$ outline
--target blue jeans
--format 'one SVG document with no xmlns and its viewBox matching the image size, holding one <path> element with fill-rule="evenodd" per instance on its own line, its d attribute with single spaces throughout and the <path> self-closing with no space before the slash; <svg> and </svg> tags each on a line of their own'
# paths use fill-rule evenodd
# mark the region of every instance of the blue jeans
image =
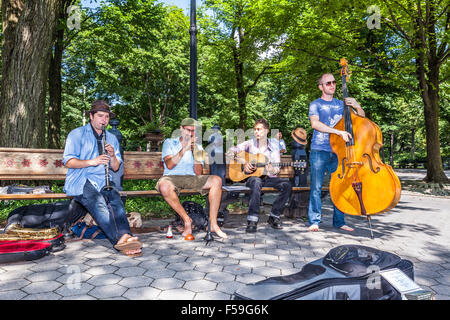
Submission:
<svg viewBox="0 0 450 320">
<path fill-rule="evenodd" d="M 325 151 L 311 150 L 309 158 L 311 172 L 310 177 L 311 182 L 310 191 L 310 195 L 308 211 L 308 218 L 310 225 L 319 225 L 321 221 L 321 213 L 322 209 L 321 196 L 322 186 L 324 177 L 326 170 L 330 174 L 336 170 L 338 166 L 338 161 L 337 157 L 334 153 Z M 345 224 L 344 214 L 333 205 L 334 210 L 333 219 L 333 227 L 339 228 Z"/>
<path fill-rule="evenodd" d="M 249 206 L 247 219 L 248 221 L 259 222 L 259 212 L 261 200 L 261 191 L 262 187 L 271 187 L 275 188 L 280 191 L 272 206 L 270 215 L 276 218 L 280 218 L 280 216 L 283 212 L 285 205 L 289 198 L 291 194 L 292 188 L 292 184 L 288 179 L 284 179 L 276 177 L 271 178 L 267 177 L 263 179 L 259 177 L 252 176 L 246 181 L 246 186 L 250 188 L 249 201 Z"/>
<path fill-rule="evenodd" d="M 126 212 L 122 201 L 120 195 L 116 189 L 108 190 L 110 191 L 104 190 L 98 192 L 88 179 L 83 190 L 83 194 L 74 197 L 74 199 L 82 204 L 89 212 L 101 230 L 103 231 L 110 242 L 115 245 L 124 234 L 131 234 L 129 223 L 126 217 Z"/>
</svg>

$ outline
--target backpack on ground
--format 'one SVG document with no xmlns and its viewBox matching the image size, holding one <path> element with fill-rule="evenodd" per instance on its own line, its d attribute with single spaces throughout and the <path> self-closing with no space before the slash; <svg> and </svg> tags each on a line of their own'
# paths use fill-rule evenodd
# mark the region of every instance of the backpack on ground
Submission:
<svg viewBox="0 0 450 320">
<path fill-rule="evenodd" d="M 413 265 L 411 261 L 402 259 L 394 254 L 369 247 L 354 245 L 343 245 L 330 250 L 326 256 L 305 265 L 300 272 L 291 275 L 274 277 L 252 284 L 246 285 L 236 291 L 233 299 L 240 300 L 401 300 L 401 294 L 388 282 L 377 273 L 382 270 L 397 268 L 407 275 L 410 279 L 414 281 Z"/>
<path fill-rule="evenodd" d="M 106 235 L 103 232 L 98 226 L 92 216 L 88 213 L 78 221 L 71 227 L 70 232 L 80 239 L 105 239 Z"/>
<path fill-rule="evenodd" d="M 201 231 L 205 231 L 207 228 L 209 219 L 208 215 L 205 214 L 205 210 L 202 205 L 193 201 L 185 201 L 181 204 L 186 211 L 188 215 L 192 220 L 192 228 L 193 232 Z M 183 222 L 178 214 L 177 214 L 173 223 L 174 228 L 179 225 L 183 225 Z"/>
</svg>

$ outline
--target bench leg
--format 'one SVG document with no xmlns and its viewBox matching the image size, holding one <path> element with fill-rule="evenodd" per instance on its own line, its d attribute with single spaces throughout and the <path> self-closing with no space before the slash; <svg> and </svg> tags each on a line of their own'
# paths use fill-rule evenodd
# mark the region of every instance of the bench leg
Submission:
<svg viewBox="0 0 450 320">
<path fill-rule="evenodd" d="M 224 224 L 228 216 L 229 212 L 227 208 L 228 205 L 239 200 L 239 193 L 235 192 L 223 192 L 222 195 L 221 203 L 219 207 L 217 220 L 220 228 L 223 224 Z M 209 215 L 209 201 L 207 197 L 206 200 L 205 212 Z"/>
<path fill-rule="evenodd" d="M 295 219 L 303 217 L 307 218 L 308 214 L 309 192 L 301 192 L 299 193 L 293 193 L 290 198 L 289 205 L 285 208 L 284 213 L 285 217 L 293 219 Z"/>
</svg>

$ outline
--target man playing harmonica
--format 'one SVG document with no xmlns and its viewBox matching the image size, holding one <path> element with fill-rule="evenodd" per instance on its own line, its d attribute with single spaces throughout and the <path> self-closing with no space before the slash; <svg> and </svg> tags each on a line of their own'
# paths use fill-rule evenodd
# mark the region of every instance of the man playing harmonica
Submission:
<svg viewBox="0 0 450 320">
<path fill-rule="evenodd" d="M 119 193 L 116 188 L 104 189 L 109 171 L 104 168 L 110 165 L 112 170 L 117 171 L 122 161 L 119 150 L 119 144 L 115 136 L 103 129 L 108 123 L 110 118 L 116 115 L 110 111 L 110 107 L 104 100 L 98 100 L 92 103 L 91 110 L 87 112 L 90 118 L 89 124 L 72 130 L 67 137 L 63 157 L 63 163 L 68 169 L 64 187 L 64 191 L 67 195 L 72 196 L 88 210 L 99 227 L 104 233 L 115 249 L 128 256 L 136 256 L 141 255 L 142 244 L 131 233 L 124 206 Z M 103 134 L 107 135 L 103 141 Z"/>
<path fill-rule="evenodd" d="M 227 236 L 219 227 L 217 221 L 217 216 L 222 194 L 222 181 L 219 176 L 211 175 L 202 175 L 203 169 L 203 158 L 197 153 L 202 153 L 201 145 L 195 145 L 195 130 L 200 126 L 195 119 L 187 118 L 181 122 L 180 130 L 181 134 L 180 137 L 166 139 L 163 144 L 162 151 L 162 160 L 164 164 L 164 171 L 163 176 L 157 181 L 156 190 L 159 191 L 166 201 L 182 219 L 184 224 L 183 237 L 192 234 L 192 220 L 188 215 L 180 202 L 178 195 L 180 189 L 197 189 L 203 194 L 209 193 L 208 197 L 210 205 L 209 219 L 211 232 L 215 232 L 220 238 L 227 238 Z"/>
</svg>

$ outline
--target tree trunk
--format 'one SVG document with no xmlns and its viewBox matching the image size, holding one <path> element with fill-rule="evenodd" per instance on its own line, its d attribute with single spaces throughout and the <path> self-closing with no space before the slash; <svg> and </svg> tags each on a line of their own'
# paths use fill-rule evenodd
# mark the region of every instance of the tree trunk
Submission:
<svg viewBox="0 0 450 320">
<path fill-rule="evenodd" d="M 411 158 L 414 168 L 416 167 L 415 154 L 415 133 L 416 129 L 414 128 L 412 128 L 411 131 Z"/>
<path fill-rule="evenodd" d="M 60 28 L 57 32 L 55 45 L 54 46 L 53 55 L 51 55 L 49 73 L 48 81 L 49 89 L 48 125 L 47 133 L 48 135 L 48 147 L 52 149 L 61 149 L 61 144 L 60 134 L 61 130 L 61 114 L 62 92 L 62 81 L 61 76 L 62 62 L 62 58 L 64 47 L 63 41 L 64 39 L 64 28 Z M 60 16 L 65 22 L 63 10 Z"/>
<path fill-rule="evenodd" d="M 236 83 L 237 99 L 238 104 L 239 124 L 239 128 L 246 130 L 245 129 L 247 119 L 246 102 L 246 95 L 244 79 L 244 68 L 242 60 L 241 62 L 240 50 L 243 40 L 243 32 L 241 27 L 237 27 L 238 33 L 238 43 L 235 42 L 235 28 L 230 37 L 233 42 L 233 48 L 232 46 L 235 74 Z"/>
<path fill-rule="evenodd" d="M 447 182 L 449 181 L 445 174 L 443 169 L 440 149 L 439 126 L 439 60 L 436 49 L 434 6 L 430 5 L 427 15 L 428 25 L 421 25 L 421 20 L 417 19 L 415 25 L 414 44 L 417 55 L 416 60 L 416 75 L 418 80 L 418 84 L 424 105 L 424 111 L 426 135 L 427 163 L 427 174 L 424 180 L 428 182 Z"/>
<path fill-rule="evenodd" d="M 427 84 L 427 88 L 422 89 L 422 96 L 424 103 L 425 126 L 426 132 L 427 165 L 427 174 L 424 180 L 428 182 L 433 182 L 437 183 L 442 182 L 448 182 L 449 180 L 446 176 L 443 168 L 440 148 L 439 125 L 439 106 L 438 85 L 436 88 L 435 84 Z"/>
<path fill-rule="evenodd" d="M 394 159 L 393 155 L 394 151 L 394 134 L 392 131 L 390 134 L 390 166 L 393 167 L 394 165 Z"/>
<path fill-rule="evenodd" d="M 50 64 L 48 81 L 49 89 L 48 125 L 47 131 L 48 141 L 48 148 L 59 149 L 61 148 L 61 129 L 62 95 L 62 79 L 61 75 L 63 54 L 65 45 L 64 42 L 64 37 L 66 28 L 62 25 L 59 25 L 54 36 L 54 48 L 50 58 Z M 66 24 L 68 17 L 67 8 L 75 2 L 74 0 L 62 0 L 58 9 L 59 24 L 60 23 Z"/>
<path fill-rule="evenodd" d="M 2 6 L 3 34 L 4 38 L 2 53 L 2 82 L 0 102 L 0 146 L 7 147 L 33 147 L 40 148 L 45 147 L 45 109 L 46 85 L 48 76 L 53 36 L 57 21 L 57 14 L 61 0 L 36 0 L 32 1 L 16 0 L 2 0 Z"/>
</svg>

